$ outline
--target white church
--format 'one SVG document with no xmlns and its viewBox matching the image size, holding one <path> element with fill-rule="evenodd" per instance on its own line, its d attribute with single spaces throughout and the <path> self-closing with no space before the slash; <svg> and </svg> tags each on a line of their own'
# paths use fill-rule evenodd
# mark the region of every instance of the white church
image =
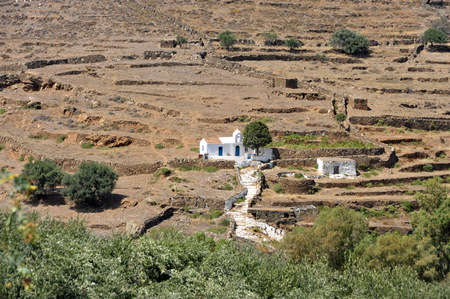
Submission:
<svg viewBox="0 0 450 299">
<path fill-rule="evenodd" d="M 231 137 L 203 138 L 200 142 L 200 155 L 205 159 L 214 159 L 233 160 L 237 161 L 244 160 L 267 161 L 273 159 L 272 149 L 268 148 L 259 148 L 259 155 L 256 154 L 256 150 L 244 147 L 243 142 L 243 136 L 240 130 L 236 129 L 233 133 Z"/>
</svg>

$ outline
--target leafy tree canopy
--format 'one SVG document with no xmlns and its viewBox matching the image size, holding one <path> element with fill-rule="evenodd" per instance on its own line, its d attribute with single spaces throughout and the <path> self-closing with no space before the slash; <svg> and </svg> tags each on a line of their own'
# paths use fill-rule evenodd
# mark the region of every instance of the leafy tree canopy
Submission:
<svg viewBox="0 0 450 299">
<path fill-rule="evenodd" d="M 368 53 L 369 47 L 369 42 L 366 37 L 356 32 L 344 28 L 337 31 L 333 34 L 331 38 L 330 43 L 335 49 L 341 50 L 348 54 L 364 54 Z"/>
<path fill-rule="evenodd" d="M 423 33 L 423 37 L 422 38 L 424 43 L 429 43 L 427 42 L 434 43 L 447 43 L 448 41 L 448 35 L 440 30 L 436 28 L 429 28 Z"/>
<path fill-rule="evenodd" d="M 86 162 L 81 165 L 79 171 L 73 175 L 67 175 L 62 182 L 65 187 L 62 191 L 62 194 L 73 200 L 78 204 L 90 204 L 98 200 L 102 200 L 107 195 L 111 193 L 115 186 L 118 176 L 110 167 L 100 163 L 94 162 Z"/>
<path fill-rule="evenodd" d="M 41 195 L 45 193 L 47 189 L 55 188 L 56 186 L 60 185 L 64 174 L 59 166 L 55 164 L 53 160 L 46 159 L 41 161 L 39 160 L 33 162 L 29 162 L 24 165 L 21 176 L 31 184 L 36 186 L 37 188 L 34 192 L 35 195 Z"/>
<path fill-rule="evenodd" d="M 272 142 L 272 138 L 270 134 L 269 129 L 265 123 L 259 121 L 255 121 L 248 124 L 245 128 L 243 134 L 243 146 L 256 150 L 258 156 L 259 153 L 259 149 Z"/>
</svg>

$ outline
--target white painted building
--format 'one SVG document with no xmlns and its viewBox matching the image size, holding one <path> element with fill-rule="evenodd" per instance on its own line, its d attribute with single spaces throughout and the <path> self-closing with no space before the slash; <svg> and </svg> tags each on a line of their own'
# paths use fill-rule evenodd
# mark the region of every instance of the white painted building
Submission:
<svg viewBox="0 0 450 299">
<path fill-rule="evenodd" d="M 242 160 L 249 160 L 266 161 L 273 160 L 272 149 L 268 148 L 260 148 L 258 157 L 256 151 L 249 148 L 245 148 L 243 144 L 243 135 L 237 128 L 231 137 L 205 138 L 201 140 L 199 145 L 200 151 L 200 155 L 206 159 Z"/>
<path fill-rule="evenodd" d="M 325 157 L 320 157 L 322 158 L 317 158 L 318 170 L 321 174 L 325 175 L 336 176 L 357 176 L 356 167 L 356 161 L 352 159 L 347 158 Z"/>
</svg>

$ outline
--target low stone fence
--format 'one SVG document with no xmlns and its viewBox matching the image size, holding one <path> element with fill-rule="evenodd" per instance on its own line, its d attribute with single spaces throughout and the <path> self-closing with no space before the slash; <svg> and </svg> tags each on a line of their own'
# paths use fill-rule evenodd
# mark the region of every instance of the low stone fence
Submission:
<svg viewBox="0 0 450 299">
<path fill-rule="evenodd" d="M 231 210 L 233 206 L 233 205 L 238 199 L 245 198 L 248 192 L 248 189 L 245 189 L 238 193 L 239 194 L 234 195 L 231 197 L 226 201 L 225 202 L 224 210 L 227 211 Z"/>
<path fill-rule="evenodd" d="M 273 188 L 274 185 L 279 184 L 282 186 L 286 193 L 291 194 L 307 194 L 313 189 L 315 185 L 315 181 L 311 179 L 298 178 L 287 178 L 281 177 L 279 178 L 272 176 L 266 178 L 266 182 L 269 188 Z"/>
<path fill-rule="evenodd" d="M 379 124 L 396 127 L 405 127 L 413 129 L 430 130 L 440 130 L 445 131 L 450 130 L 450 118 L 437 118 L 415 117 L 408 117 L 386 116 L 353 116 L 348 119 L 352 124 L 365 125 L 375 125 Z"/>
<path fill-rule="evenodd" d="M 174 196 L 176 197 L 171 197 L 169 200 L 171 206 L 176 207 L 182 208 L 183 207 L 193 207 L 203 209 L 211 209 L 222 210 L 224 207 L 224 201 L 215 199 L 205 198 L 198 196 Z"/>
<path fill-rule="evenodd" d="M 173 159 L 167 162 L 167 166 L 171 167 L 176 168 L 183 166 L 195 166 L 199 167 L 204 168 L 212 166 L 216 167 L 220 169 L 234 169 L 235 161 L 229 160 L 214 160 L 194 159 Z"/>
<path fill-rule="evenodd" d="M 278 159 L 303 159 L 307 158 L 328 157 L 359 156 L 357 155 L 376 156 L 381 155 L 385 153 L 385 149 L 382 147 L 377 147 L 373 148 L 336 148 L 314 149 L 295 149 L 273 148 L 274 157 Z"/>
<path fill-rule="evenodd" d="M 28 69 L 32 69 L 41 68 L 52 65 L 65 64 L 74 64 L 95 63 L 102 62 L 106 61 L 106 57 L 102 55 L 98 54 L 96 55 L 92 55 L 76 57 L 62 59 L 48 60 L 36 60 L 25 63 L 26 68 Z"/>
</svg>

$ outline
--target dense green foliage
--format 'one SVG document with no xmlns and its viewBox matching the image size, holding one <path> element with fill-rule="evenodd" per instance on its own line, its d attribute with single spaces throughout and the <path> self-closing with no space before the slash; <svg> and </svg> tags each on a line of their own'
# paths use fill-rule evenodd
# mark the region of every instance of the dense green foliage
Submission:
<svg viewBox="0 0 450 299">
<path fill-rule="evenodd" d="M 259 121 L 255 121 L 248 124 L 245 128 L 243 134 L 243 146 L 256 150 L 258 156 L 259 154 L 259 149 L 272 142 L 272 138 L 270 134 L 268 126 L 262 122 Z"/>
<path fill-rule="evenodd" d="M 38 160 L 33 162 L 29 162 L 25 164 L 21 174 L 22 177 L 31 184 L 38 188 L 33 193 L 38 196 L 44 194 L 57 186 L 60 185 L 64 174 L 59 166 L 55 164 L 53 160 L 47 159 L 41 160 L 43 161 Z"/>
<path fill-rule="evenodd" d="M 115 235 L 111 237 L 99 237 L 91 234 L 80 220 L 72 220 L 65 224 L 50 218 L 39 220 L 36 214 L 24 215 L 21 211 L 19 203 L 8 213 L 0 213 L 0 292 L 0 298 L 315 298 L 445 298 L 450 292 L 449 281 L 429 283 L 419 279 L 414 268 L 401 266 L 403 262 L 371 267 L 352 259 L 337 271 L 335 262 L 331 257 L 340 257 L 343 248 L 352 249 L 367 228 L 360 215 L 344 208 L 323 210 L 313 229 L 327 245 L 319 245 L 319 249 L 330 262 L 317 255 L 310 255 L 313 260 L 303 257 L 301 261 L 285 259 L 281 253 L 265 254 L 252 246 L 224 240 L 215 241 L 201 233 L 188 237 L 172 229 L 154 229 L 144 236 L 136 238 L 124 235 Z M 372 257 L 383 263 L 387 261 L 381 252 L 393 252 L 395 257 L 408 263 L 418 255 L 410 249 L 405 257 L 400 256 L 403 249 L 395 249 L 397 243 L 408 249 L 413 248 L 424 251 L 410 237 L 394 236 L 379 238 L 375 247 L 381 245 L 388 249 L 373 250 Z M 14 181 L 17 192 L 25 192 L 31 187 L 19 178 L 0 173 L 0 182 L 6 178 Z M 365 250 L 369 250 L 372 241 L 365 237 L 359 244 L 366 243 Z"/>
<path fill-rule="evenodd" d="M 424 43 L 429 43 L 427 42 L 434 43 L 447 43 L 448 41 L 448 35 L 440 30 L 435 28 L 428 28 L 423 34 L 423 35 L 422 39 Z"/>
<path fill-rule="evenodd" d="M 176 40 L 176 44 L 181 46 L 182 45 L 188 43 L 188 39 L 183 36 L 177 36 L 175 42 Z"/>
<path fill-rule="evenodd" d="M 342 51 L 348 54 L 364 54 L 368 53 L 369 49 L 369 42 L 366 37 L 356 32 L 344 28 L 337 31 L 333 34 L 331 38 L 330 43 L 334 48 Z"/>
<path fill-rule="evenodd" d="M 111 193 L 115 186 L 118 176 L 109 166 L 94 162 L 86 162 L 81 164 L 79 171 L 73 175 L 66 175 L 62 182 L 65 187 L 62 191 L 62 194 L 73 200 L 78 204 L 91 204 L 96 201 L 104 199 L 106 195 Z"/>
<path fill-rule="evenodd" d="M 290 38 L 290 39 L 285 40 L 284 44 L 286 44 L 284 45 L 292 50 L 298 48 L 303 45 L 298 39 L 294 38 Z"/>
<path fill-rule="evenodd" d="M 3 230 L 8 214 L 0 214 L 1 241 L 7 243 L 17 256 L 22 258 L 22 266 L 26 274 L 29 287 L 25 289 L 21 275 L 5 258 L 0 258 L 0 297 L 5 298 L 312 298 L 344 297 L 361 298 L 442 298 L 450 289 L 448 285 L 427 283 L 417 279 L 414 272 L 408 268 L 370 269 L 352 263 L 341 271 L 330 269 L 325 262 L 320 260 L 313 263 L 307 260 L 300 262 L 287 261 L 277 254 L 265 254 L 252 247 L 223 240 L 216 242 L 202 233 L 187 237 L 173 230 L 157 230 L 137 239 L 120 235 L 102 239 L 90 234 L 80 222 L 74 220 L 65 225 L 50 218 L 38 223 L 39 242 L 24 242 L 16 230 Z M 4 256 L 10 252 L 0 247 L 0 255 Z"/>
<path fill-rule="evenodd" d="M 342 122 L 346 120 L 346 115 L 342 113 L 338 113 L 340 114 L 335 115 L 335 119 L 339 122 Z"/>
<path fill-rule="evenodd" d="M 234 36 L 232 32 L 228 31 L 224 31 L 218 35 L 218 37 L 220 41 L 221 46 L 224 47 L 229 48 L 234 45 L 237 41 L 236 37 Z"/>
</svg>

